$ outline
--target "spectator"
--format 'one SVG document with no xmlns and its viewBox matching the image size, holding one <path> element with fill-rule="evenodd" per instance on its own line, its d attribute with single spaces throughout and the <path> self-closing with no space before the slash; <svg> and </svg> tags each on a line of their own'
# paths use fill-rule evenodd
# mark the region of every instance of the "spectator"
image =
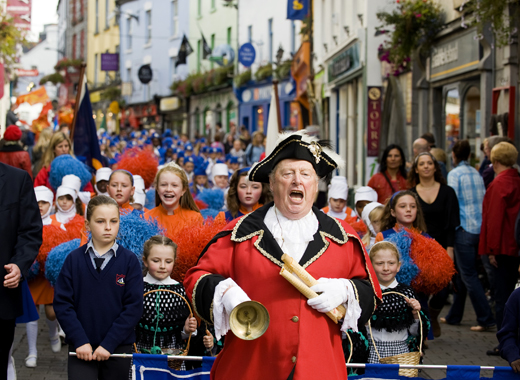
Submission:
<svg viewBox="0 0 520 380">
<path fill-rule="evenodd" d="M 0 149 L 0 161 L 8 165 L 27 171 L 31 178 L 32 181 L 31 159 L 28 152 L 26 152 L 20 144 L 20 140 L 22 136 L 20 128 L 15 125 L 10 125 L 6 130 L 4 134 L 4 143 Z"/>
<path fill-rule="evenodd" d="M 242 143 L 240 139 L 235 139 L 233 143 L 233 147 L 232 148 L 229 152 L 231 155 L 232 156 L 240 158 L 242 158 L 245 154 L 244 150 L 242 148 Z"/>
<path fill-rule="evenodd" d="M 447 179 L 447 175 L 448 175 L 446 167 L 447 161 L 447 156 L 445 151 L 439 148 L 432 148 L 430 151 L 432 154 L 436 159 L 440 167 L 440 170 L 442 175 L 444 179 Z"/>
<path fill-rule="evenodd" d="M 484 154 L 484 158 L 479 168 L 479 174 L 482 176 L 485 169 L 487 169 L 491 163 L 489 159 L 490 155 L 489 142 L 489 138 L 485 138 L 481 146 L 481 150 Z"/>
<path fill-rule="evenodd" d="M 433 134 L 430 132 L 426 132 L 420 137 L 423 139 L 427 141 L 429 149 L 432 150 L 430 149 L 436 148 L 435 138 Z"/>
<path fill-rule="evenodd" d="M 495 145 L 501 142 L 508 142 L 514 146 L 514 142 L 510 138 L 503 136 L 492 136 L 488 138 L 487 148 L 490 153 Z M 486 189 L 488 189 L 491 183 L 494 179 L 497 174 L 492 167 L 491 163 L 482 173 L 482 175 Z"/>
<path fill-rule="evenodd" d="M 378 193 L 378 202 L 384 204 L 395 192 L 408 189 L 406 178 L 407 175 L 405 167 L 406 163 L 404 153 L 401 147 L 395 144 L 390 144 L 384 151 L 380 160 L 379 173 L 374 174 L 367 184 L 371 187 Z"/>
<path fill-rule="evenodd" d="M 68 136 L 62 132 L 56 132 L 52 137 L 43 157 L 42 164 L 42 168 L 39 172 L 34 181 L 34 186 L 45 186 L 51 189 L 53 189 L 49 181 L 49 175 L 52 161 L 57 157 L 64 154 L 71 154 L 72 146 L 71 142 Z"/>
<path fill-rule="evenodd" d="M 430 148 L 427 140 L 423 138 L 417 138 L 413 143 L 413 158 L 415 159 L 420 153 L 429 152 Z"/>
<path fill-rule="evenodd" d="M 42 167 L 43 159 L 44 154 L 46 149 L 50 143 L 53 133 L 53 129 L 49 127 L 42 130 L 39 135 L 37 142 L 33 149 L 32 163 L 33 165 L 33 178 L 38 174 Z"/>
<path fill-rule="evenodd" d="M 253 135 L 253 139 L 251 144 L 247 148 L 245 152 L 246 162 L 247 166 L 252 166 L 254 163 L 259 161 L 261 156 L 265 151 L 264 143 L 265 137 L 262 132 L 256 131 Z"/>
<path fill-rule="evenodd" d="M 241 126 L 240 130 L 240 134 L 239 138 L 243 141 L 245 147 L 247 147 L 251 142 L 251 138 L 250 134 L 248 130 L 245 126 Z"/>
<path fill-rule="evenodd" d="M 518 248 L 516 243 L 514 227 L 520 207 L 520 177 L 517 170 L 513 168 L 518 156 L 518 151 L 511 143 L 501 142 L 491 148 L 491 161 L 496 177 L 488 188 L 483 201 L 482 223 L 479 247 L 479 254 L 489 256 L 489 261 L 494 275 L 493 294 L 495 301 L 495 309 L 497 329 L 501 330 L 504 314 L 504 310 L 507 299 L 513 291 L 517 282 L 519 265 Z M 499 355 L 498 346 L 486 352 L 489 355 Z"/>
<path fill-rule="evenodd" d="M 453 145 L 452 156 L 455 167 L 448 175 L 448 185 L 454 189 L 459 202 L 461 225 L 456 229 L 454 250 L 457 273 L 455 280 L 456 290 L 451 308 L 446 318 L 440 320 L 449 324 L 460 324 L 463 316 L 466 298 L 468 293 L 476 315 L 478 325 L 471 327 L 471 331 L 486 331 L 495 326 L 495 321 L 483 288 L 478 277 L 476 261 L 478 250 L 480 231 L 482 220 L 482 207 L 485 191 L 483 180 L 477 171 L 468 162 L 471 150 L 468 140 L 459 140 Z"/>
</svg>

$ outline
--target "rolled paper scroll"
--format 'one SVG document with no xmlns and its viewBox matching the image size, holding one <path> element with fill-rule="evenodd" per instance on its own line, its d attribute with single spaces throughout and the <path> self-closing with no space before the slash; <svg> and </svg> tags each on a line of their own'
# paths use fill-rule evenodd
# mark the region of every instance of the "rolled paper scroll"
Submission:
<svg viewBox="0 0 520 380">
<path fill-rule="evenodd" d="M 297 276 L 303 283 L 309 287 L 319 284 L 319 282 L 315 279 L 300 265 L 290 256 L 284 253 L 281 258 L 285 265 L 286 270 L 288 270 Z M 337 308 L 331 311 L 337 319 L 341 319 L 346 315 L 346 310 L 343 305 L 339 305 Z"/>
<path fill-rule="evenodd" d="M 283 277 L 305 296 L 309 299 L 318 297 L 318 294 L 312 290 L 298 278 L 289 271 L 284 265 L 281 269 L 280 274 Z M 335 309 L 325 314 L 329 317 L 337 324 L 339 319 L 337 315 L 338 311 Z"/>
</svg>

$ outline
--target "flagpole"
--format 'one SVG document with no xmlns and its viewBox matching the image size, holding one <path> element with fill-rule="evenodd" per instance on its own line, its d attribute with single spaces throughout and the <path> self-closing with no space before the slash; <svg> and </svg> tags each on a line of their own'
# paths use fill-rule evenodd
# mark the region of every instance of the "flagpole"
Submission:
<svg viewBox="0 0 520 380">
<path fill-rule="evenodd" d="M 72 123 L 70 130 L 70 139 L 73 143 L 74 136 L 74 132 L 77 118 L 78 109 L 79 111 L 81 92 L 82 92 L 83 80 L 85 74 L 86 64 L 87 63 L 82 63 L 80 68 L 80 72 L 78 85 L 74 110 L 74 115 Z"/>
<path fill-rule="evenodd" d="M 273 80 L 272 82 L 274 90 L 274 94 L 276 103 L 276 107 L 278 124 L 278 132 L 280 133 L 282 132 L 281 115 L 280 106 L 278 88 L 278 80 Z"/>
</svg>

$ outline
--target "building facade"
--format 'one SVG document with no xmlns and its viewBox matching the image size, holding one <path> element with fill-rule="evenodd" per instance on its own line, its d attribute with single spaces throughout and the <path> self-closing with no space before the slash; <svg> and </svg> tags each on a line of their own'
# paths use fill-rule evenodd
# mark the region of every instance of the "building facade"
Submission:
<svg viewBox="0 0 520 380">
<path fill-rule="evenodd" d="M 65 23 L 66 21 L 65 36 L 65 54 L 64 56 L 70 59 L 78 59 L 85 60 L 87 56 L 87 41 L 88 35 L 87 14 L 88 0 L 61 0 L 58 5 L 58 9 L 63 9 L 59 6 L 65 6 L 66 14 Z M 68 2 L 68 4 L 61 5 L 62 2 Z M 62 22 L 61 18 L 62 14 L 59 14 L 60 22 Z"/>
</svg>

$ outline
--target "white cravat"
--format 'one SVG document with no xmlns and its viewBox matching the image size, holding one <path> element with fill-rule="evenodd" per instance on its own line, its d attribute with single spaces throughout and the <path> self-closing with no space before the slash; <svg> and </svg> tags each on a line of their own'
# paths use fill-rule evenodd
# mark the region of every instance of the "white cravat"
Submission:
<svg viewBox="0 0 520 380">
<path fill-rule="evenodd" d="M 75 217 L 76 213 L 76 206 L 74 202 L 70 209 L 66 211 L 61 208 L 59 204 L 57 204 L 58 212 L 54 215 L 56 215 L 56 220 L 61 223 L 64 224 L 68 223 L 71 220 Z"/>
<path fill-rule="evenodd" d="M 274 206 L 269 209 L 264 218 L 264 222 L 283 252 L 291 256 L 296 262 L 300 261 L 310 241 L 314 241 L 314 234 L 317 232 L 319 225 L 317 218 L 311 209 L 306 216 L 298 220 L 292 220 L 285 217 Z"/>
</svg>

